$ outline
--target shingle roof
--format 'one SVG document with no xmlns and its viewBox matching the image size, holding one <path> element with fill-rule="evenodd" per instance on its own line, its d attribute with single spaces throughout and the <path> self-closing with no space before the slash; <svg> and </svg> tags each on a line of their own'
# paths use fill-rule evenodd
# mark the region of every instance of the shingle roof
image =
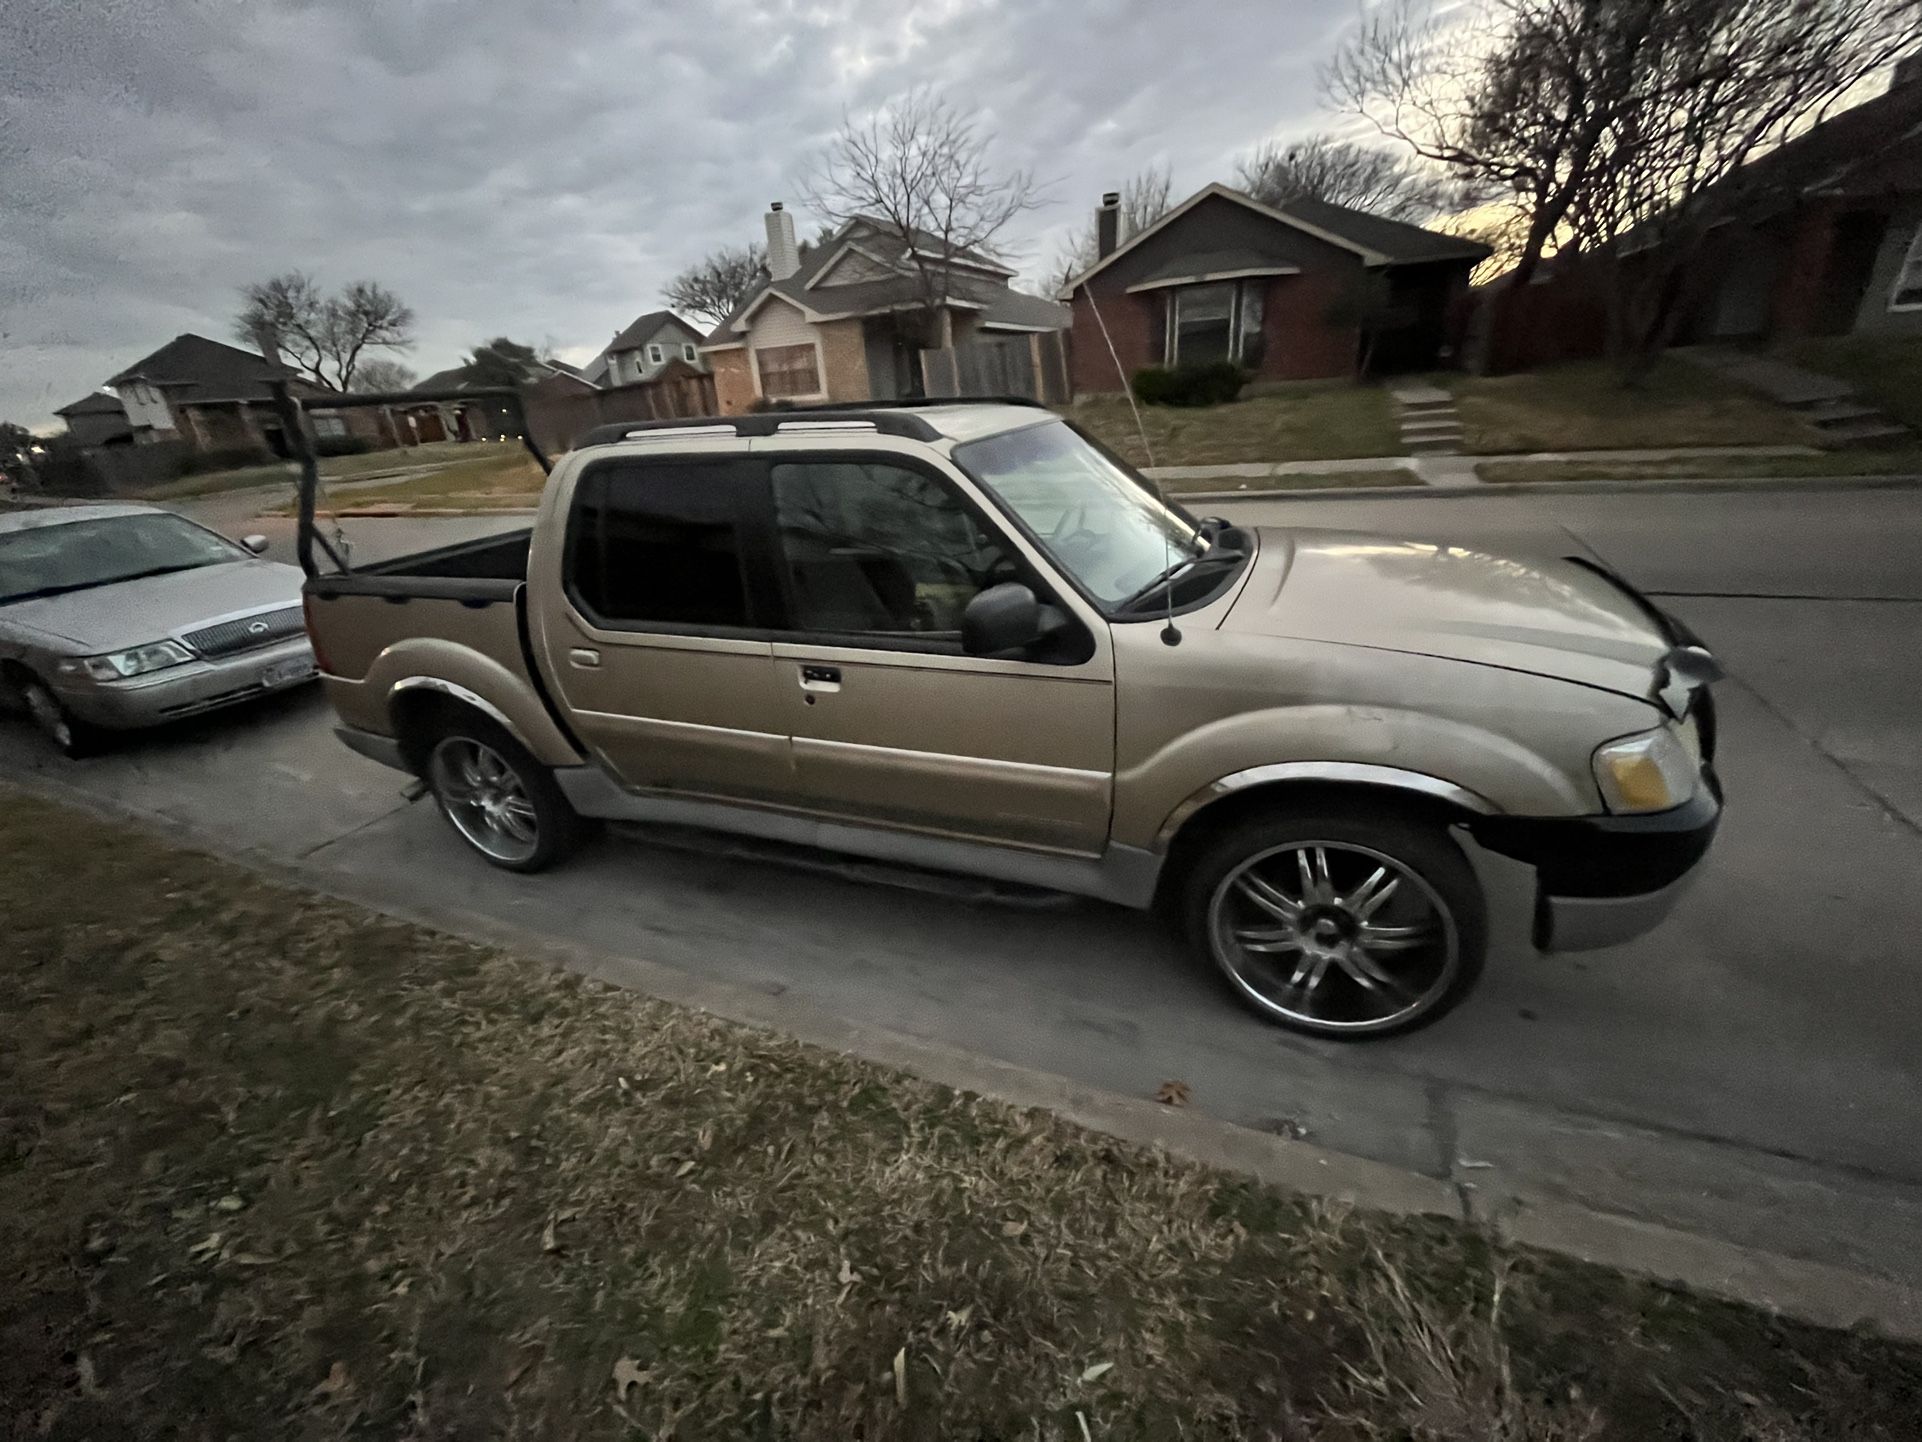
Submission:
<svg viewBox="0 0 1922 1442">
<path fill-rule="evenodd" d="M 111 378 L 109 386 L 137 378 L 168 389 L 171 399 L 184 402 L 223 400 L 267 401 L 272 398 L 267 382 L 274 379 L 297 380 L 297 373 L 285 365 L 277 365 L 255 353 L 190 333 L 181 335 Z"/>
<path fill-rule="evenodd" d="M 1139 288 L 1211 276 L 1222 276 L 1259 271 L 1272 273 L 1294 271 L 1297 267 L 1250 249 L 1229 249 L 1206 252 L 1185 252 L 1177 255 L 1138 278 L 1133 284 Z"/>
<path fill-rule="evenodd" d="M 698 337 L 701 332 L 668 309 L 644 313 L 615 336 L 603 350 L 602 355 L 620 351 L 635 349 L 644 344 L 666 325 L 677 326 L 691 336 Z"/>
<path fill-rule="evenodd" d="M 94 414 L 124 414 L 124 405 L 117 396 L 105 391 L 94 391 L 85 397 L 54 411 L 54 415 L 67 416 Z"/>
<path fill-rule="evenodd" d="M 1390 264 L 1406 264 L 1450 260 L 1483 260 L 1493 252 L 1484 244 L 1324 201 L 1297 199 L 1276 207 L 1282 215 L 1336 235 L 1381 256 Z"/>
<path fill-rule="evenodd" d="M 1042 329 L 1065 329 L 1071 324 L 1072 312 L 1067 306 L 1009 288 L 989 301 L 980 321 L 985 326 L 1005 325 Z"/>
<path fill-rule="evenodd" d="M 1735 175 L 1744 185 L 1766 180 L 1765 189 L 1778 194 L 1791 189 L 1814 189 L 1849 194 L 1873 193 L 1883 188 L 1914 189 L 1916 128 L 1922 125 L 1922 76 L 1894 81 L 1883 94 L 1836 114 L 1744 167 Z"/>
</svg>

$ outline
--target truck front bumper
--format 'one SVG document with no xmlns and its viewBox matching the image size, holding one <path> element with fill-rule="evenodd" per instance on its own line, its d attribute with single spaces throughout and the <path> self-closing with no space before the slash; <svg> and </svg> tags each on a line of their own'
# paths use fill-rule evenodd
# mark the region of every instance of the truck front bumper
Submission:
<svg viewBox="0 0 1922 1442">
<path fill-rule="evenodd" d="M 126 730 L 146 727 L 244 702 L 312 681 L 317 673 L 309 639 L 303 633 L 274 644 L 215 661 L 202 659 L 125 680 L 55 685 L 56 695 L 71 714 L 97 727 Z"/>
<path fill-rule="evenodd" d="M 1722 812 L 1722 791 L 1712 768 L 1705 767 L 1695 796 L 1681 806 L 1654 814 L 1557 818 L 1487 817 L 1471 825 L 1471 832 L 1482 846 L 1536 867 L 1537 881 L 1533 941 L 1543 951 L 1582 951 L 1617 945 L 1650 931 L 1665 918 L 1692 881 L 1717 832 Z"/>
</svg>

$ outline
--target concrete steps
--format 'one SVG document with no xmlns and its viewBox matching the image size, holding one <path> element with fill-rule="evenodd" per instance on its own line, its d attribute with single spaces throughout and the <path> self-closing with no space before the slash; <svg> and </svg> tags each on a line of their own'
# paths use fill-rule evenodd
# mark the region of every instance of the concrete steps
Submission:
<svg viewBox="0 0 1922 1442">
<path fill-rule="evenodd" d="M 1827 450 L 1900 444 L 1915 441 L 1914 432 L 1862 401 L 1849 384 L 1834 377 L 1813 372 L 1769 356 L 1748 354 L 1716 347 L 1690 347 L 1674 352 L 1678 358 L 1711 370 L 1770 399 L 1790 411 L 1813 433 L 1814 442 Z"/>
<path fill-rule="evenodd" d="M 1455 455 L 1461 452 L 1463 435 L 1452 394 L 1437 387 L 1411 382 L 1390 387 L 1390 395 L 1396 405 L 1400 439 L 1405 450 L 1412 455 Z"/>
</svg>

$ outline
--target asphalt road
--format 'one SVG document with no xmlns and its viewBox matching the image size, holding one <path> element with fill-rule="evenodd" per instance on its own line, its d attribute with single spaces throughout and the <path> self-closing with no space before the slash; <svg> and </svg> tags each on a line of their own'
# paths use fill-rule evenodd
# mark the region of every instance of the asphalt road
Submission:
<svg viewBox="0 0 1922 1442">
<path fill-rule="evenodd" d="M 1478 995 L 1432 1029 L 1388 1042 L 1343 1046 L 1293 1037 L 1244 1014 L 1210 972 L 1140 916 L 1088 902 L 1015 903 L 864 881 L 856 874 L 627 837 L 603 842 L 560 873 L 525 879 L 490 870 L 466 853 L 429 807 L 403 804 L 396 777 L 333 744 L 321 700 L 311 693 L 174 728 L 78 767 L 55 760 L 22 727 L 0 723 L 0 775 L 26 773 L 146 811 L 450 918 L 478 916 L 811 1002 L 853 1018 L 1140 1097 L 1177 1078 L 1211 1114 L 1451 1179 L 1478 1205 L 1558 1197 L 1755 1246 L 1922 1281 L 1922 1043 L 1922 490 L 1328 499 L 1209 506 L 1244 522 L 1385 529 L 1514 552 L 1592 552 L 1662 598 L 1716 647 L 1732 673 L 1720 694 L 1728 817 L 1699 884 L 1662 930 L 1629 946 L 1580 958 L 1541 958 L 1514 941 L 1497 949 Z M 349 522 L 362 558 L 453 539 L 481 522 Z M 206 509 L 226 529 L 286 535 L 227 502 Z"/>
</svg>

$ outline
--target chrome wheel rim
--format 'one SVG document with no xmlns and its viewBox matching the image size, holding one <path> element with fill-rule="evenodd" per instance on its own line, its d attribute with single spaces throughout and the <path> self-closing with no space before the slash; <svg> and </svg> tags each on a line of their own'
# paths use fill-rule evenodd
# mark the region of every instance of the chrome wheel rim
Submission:
<svg viewBox="0 0 1922 1442">
<path fill-rule="evenodd" d="M 1327 1033 L 1363 1033 L 1401 1026 L 1435 1005 L 1447 993 L 1460 969 L 1459 938 L 1454 918 L 1437 892 L 1415 870 L 1383 853 L 1348 842 L 1305 840 L 1271 848 L 1247 858 L 1225 876 L 1210 899 L 1209 932 L 1214 957 L 1237 989 L 1260 1009 L 1298 1026 Z"/>
<path fill-rule="evenodd" d="M 537 812 L 516 771 L 500 754 L 486 744 L 467 737 L 451 737 L 440 742 L 430 756 L 430 781 L 444 814 L 465 839 L 483 853 L 498 860 L 516 863 L 528 861 L 540 842 Z"/>
<path fill-rule="evenodd" d="M 73 734 L 70 722 L 52 695 L 41 686 L 31 685 L 26 688 L 25 699 L 29 713 L 41 730 L 63 750 L 73 745 Z"/>
</svg>

